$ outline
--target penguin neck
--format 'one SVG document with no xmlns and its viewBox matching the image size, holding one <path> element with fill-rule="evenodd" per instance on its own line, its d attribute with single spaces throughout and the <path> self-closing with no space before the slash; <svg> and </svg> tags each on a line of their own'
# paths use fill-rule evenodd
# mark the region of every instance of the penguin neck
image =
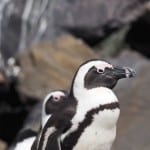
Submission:
<svg viewBox="0 0 150 150">
<path fill-rule="evenodd" d="M 82 86 L 74 86 L 73 89 L 73 95 L 75 98 L 76 100 L 77 98 L 78 103 L 81 103 L 85 101 L 85 103 L 97 103 L 97 105 L 100 104 L 98 105 L 103 105 L 115 102 L 118 102 L 118 100 L 116 96 L 112 90 L 108 88 L 104 87 L 98 87 L 90 89 L 87 89 Z"/>
<path fill-rule="evenodd" d="M 73 95 L 77 102 L 76 114 L 74 116 L 72 120 L 73 128 L 72 126 L 71 132 L 72 132 L 78 129 L 79 125 L 79 122 L 85 122 L 83 121 L 87 119 L 85 119 L 87 115 L 96 111 L 103 111 L 105 108 L 106 110 L 103 112 L 107 112 L 107 110 L 109 115 L 109 113 L 111 114 L 112 110 L 111 112 L 110 110 L 118 108 L 119 108 L 118 100 L 117 98 L 111 89 L 104 87 L 99 87 L 90 89 L 82 88 L 81 88 L 74 86 L 72 90 L 73 91 Z M 62 139 L 69 133 L 67 132 Z M 118 113 L 117 116 L 116 118 L 118 118 Z"/>
<path fill-rule="evenodd" d="M 48 120 L 51 116 L 51 114 L 47 115 L 46 114 L 42 114 L 42 123 L 41 124 L 43 129 L 45 125 Z"/>
</svg>

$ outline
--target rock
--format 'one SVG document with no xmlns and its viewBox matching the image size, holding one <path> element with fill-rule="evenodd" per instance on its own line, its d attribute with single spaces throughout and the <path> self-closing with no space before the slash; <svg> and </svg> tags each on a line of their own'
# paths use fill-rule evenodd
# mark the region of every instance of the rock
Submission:
<svg viewBox="0 0 150 150">
<path fill-rule="evenodd" d="M 33 104 L 34 104 L 38 101 L 36 101 L 30 98 L 19 92 L 17 88 L 18 80 L 18 76 L 20 68 L 16 64 L 16 62 L 14 58 L 10 58 L 6 61 L 5 61 L 0 52 L 0 138 L 9 144 L 13 141 L 12 140 L 16 135 L 18 131 L 22 126 L 23 122 L 25 118 L 29 112 Z M 2 149 L 1 147 L 1 143 L 0 145 L 0 149 Z"/>
<path fill-rule="evenodd" d="M 0 139 L 2 139 L 9 144 L 11 143 L 14 138 L 15 138 L 18 131 L 19 131 L 23 124 L 25 119 L 31 110 L 33 105 L 35 105 L 36 104 L 38 100 L 32 98 L 27 96 L 22 93 L 19 92 L 17 88 L 16 82 L 12 81 L 11 82 L 11 83 L 7 81 L 7 82 L 0 83 Z"/>
<path fill-rule="evenodd" d="M 124 1 L 118 0 L 112 0 L 108 1 L 102 0 L 97 0 L 91 1 L 89 0 L 85 1 L 75 0 L 77 1 L 73 1 L 68 4 L 66 2 L 66 7 L 67 13 L 62 9 L 64 8 L 60 9 L 60 14 L 59 11 L 57 17 L 61 19 L 59 21 L 55 20 L 60 23 L 58 24 L 66 30 L 74 35 L 83 39 L 89 44 L 92 45 L 102 38 L 104 38 L 111 33 L 116 29 L 123 27 L 125 25 L 129 24 L 138 17 L 143 14 L 144 10 L 144 6 L 143 4 L 147 1 L 138 1 L 136 0 L 132 1 L 128 0 Z"/>
<path fill-rule="evenodd" d="M 34 131 L 38 132 L 40 129 L 41 121 L 41 117 L 42 105 L 42 101 L 39 101 L 32 109 L 29 114 L 25 120 L 23 125 L 21 129 L 21 130 L 32 129 Z"/>
<path fill-rule="evenodd" d="M 7 146 L 7 145 L 4 141 L 0 140 L 0 150 L 5 150 Z"/>
<path fill-rule="evenodd" d="M 76 69 L 80 64 L 86 60 L 93 58 L 97 58 L 94 52 L 80 40 L 74 38 L 70 36 L 62 36 L 52 43 L 42 43 L 35 46 L 29 50 L 25 53 L 20 53 L 20 55 L 18 55 L 18 59 L 20 63 L 22 71 L 22 75 L 20 77 L 20 85 L 19 87 L 20 91 L 24 93 L 33 97 L 38 97 L 43 99 L 47 93 L 48 93 L 52 90 L 59 89 L 67 89 L 70 87 L 70 83 L 73 77 L 73 75 Z"/>
<path fill-rule="evenodd" d="M 134 52 L 129 51 L 125 50 L 116 60 L 108 60 L 115 64 L 119 64 L 129 66 L 135 69 L 137 74 L 135 78 L 130 80 L 122 80 L 118 85 L 115 91 L 119 98 L 121 105 L 121 115 L 119 121 L 117 136 L 117 139 L 114 145 L 114 149 L 112 150 L 128 150 L 126 149 L 133 150 L 149 150 L 150 148 L 150 141 L 149 143 L 150 135 L 149 133 L 150 129 L 150 118 L 149 120 L 150 113 L 149 109 L 150 101 L 149 96 L 150 98 L 150 91 L 149 93 L 150 85 L 150 79 L 149 81 L 150 73 L 150 61 L 138 54 Z"/>
<path fill-rule="evenodd" d="M 63 0 L 52 1 L 44 0 L 27 0 L 23 1 L 15 0 L 1 0 L 0 5 L 0 47 L 2 50 L 3 54 L 6 57 L 14 56 L 18 50 L 23 50 L 32 45 L 40 41 L 47 41 L 52 40 L 61 35 L 68 32 L 85 40 L 90 44 L 94 43 L 98 39 L 103 37 L 114 30 L 114 29 L 119 28 L 126 24 L 128 24 L 134 20 L 143 13 L 144 9 L 145 9 L 144 4 L 149 0 L 140 1 L 142 0 L 128 0 L 124 1 L 120 0 L 113 0 L 109 1 L 101 0 L 88 0 L 84 1 L 78 0 L 71 0 L 73 1 Z"/>
<path fill-rule="evenodd" d="M 94 47 L 94 48 L 101 57 L 102 58 L 112 57 L 116 57 L 124 48 L 125 46 L 126 48 L 126 41 L 125 43 L 126 34 L 128 33 L 129 27 L 130 26 L 126 26 L 124 27 L 119 30 L 115 32 L 99 43 L 97 43 Z"/>
<path fill-rule="evenodd" d="M 145 13 L 130 25 L 130 28 L 126 36 L 126 41 L 129 46 L 130 44 L 130 47 L 134 50 L 139 51 L 137 52 L 141 53 L 147 57 L 149 57 L 150 59 L 150 51 L 147 49 L 150 49 L 150 41 L 149 37 L 150 33 L 150 2 L 145 5 Z"/>
</svg>

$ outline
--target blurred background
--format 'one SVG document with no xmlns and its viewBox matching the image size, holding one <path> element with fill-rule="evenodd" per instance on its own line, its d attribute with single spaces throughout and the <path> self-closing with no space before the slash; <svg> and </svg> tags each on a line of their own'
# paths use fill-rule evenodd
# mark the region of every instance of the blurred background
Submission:
<svg viewBox="0 0 150 150">
<path fill-rule="evenodd" d="M 146 0 L 73 0 L 0 0 L 0 150 L 5 150 L 12 144 L 20 130 L 30 127 L 37 132 L 40 122 L 41 103 L 47 93 L 56 89 L 69 89 L 74 72 L 80 64 L 86 60 L 93 58 L 98 58 L 103 59 L 118 65 L 129 66 L 135 69 L 137 73 L 136 78 L 129 80 L 121 80 L 114 90 L 120 100 L 121 106 L 121 113 L 118 125 L 117 137 L 112 150 L 150 150 L 150 59 L 150 2 Z"/>
</svg>

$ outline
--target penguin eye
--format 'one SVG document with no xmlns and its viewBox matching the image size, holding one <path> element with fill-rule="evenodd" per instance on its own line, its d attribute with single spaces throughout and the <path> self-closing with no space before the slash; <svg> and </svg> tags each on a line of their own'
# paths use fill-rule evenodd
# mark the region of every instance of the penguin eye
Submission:
<svg viewBox="0 0 150 150">
<path fill-rule="evenodd" d="M 97 73 L 102 74 L 104 71 L 101 69 L 97 69 Z"/>
<path fill-rule="evenodd" d="M 59 102 L 59 98 L 57 97 L 53 97 L 53 101 L 57 102 L 58 100 Z"/>
</svg>

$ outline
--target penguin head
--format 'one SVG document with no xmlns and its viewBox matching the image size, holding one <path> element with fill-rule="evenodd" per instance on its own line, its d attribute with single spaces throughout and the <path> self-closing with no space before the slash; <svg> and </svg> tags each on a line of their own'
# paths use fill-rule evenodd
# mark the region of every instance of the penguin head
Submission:
<svg viewBox="0 0 150 150">
<path fill-rule="evenodd" d="M 127 67 L 123 67 L 115 66 L 107 62 L 99 60 L 90 60 L 81 65 L 76 73 L 72 86 L 74 88 L 83 89 L 90 89 L 100 87 L 105 87 L 110 89 L 114 88 L 117 83 L 118 80 L 123 78 L 127 78 L 134 77 L 135 75 L 135 73 L 131 68 Z"/>
<path fill-rule="evenodd" d="M 58 108 L 64 101 L 67 95 L 67 92 L 66 91 L 58 90 L 59 91 L 54 91 L 48 94 L 44 100 L 42 108 L 42 126 L 44 126 L 44 125 L 53 112 L 55 112 Z"/>
</svg>

